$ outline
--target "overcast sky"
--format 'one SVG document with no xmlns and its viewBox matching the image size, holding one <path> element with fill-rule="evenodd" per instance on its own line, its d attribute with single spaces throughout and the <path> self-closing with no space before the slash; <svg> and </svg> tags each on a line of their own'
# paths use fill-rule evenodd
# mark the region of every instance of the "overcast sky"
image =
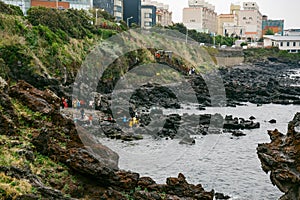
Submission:
<svg viewBox="0 0 300 200">
<path fill-rule="evenodd" d="M 271 19 L 285 19 L 285 24 L 284 29 L 295 28 L 300 28 L 300 0 L 252 0 L 257 3 L 262 14 L 267 16 Z M 172 12 L 173 10 L 173 22 L 182 22 L 182 9 L 188 6 L 188 0 L 155 0 L 169 5 Z M 241 6 L 244 1 L 228 0 L 205 0 L 212 4 L 216 7 L 217 14 L 225 14 L 230 12 L 230 3 L 240 3 Z"/>
</svg>

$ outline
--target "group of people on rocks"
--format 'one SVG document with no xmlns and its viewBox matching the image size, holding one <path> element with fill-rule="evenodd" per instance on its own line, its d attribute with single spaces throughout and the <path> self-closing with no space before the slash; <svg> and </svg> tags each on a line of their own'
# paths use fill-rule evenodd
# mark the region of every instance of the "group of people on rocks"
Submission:
<svg viewBox="0 0 300 200">
<path fill-rule="evenodd" d="M 87 117 L 84 109 L 85 108 L 81 108 L 80 111 L 80 120 L 83 121 L 88 121 L 90 126 L 94 125 L 92 124 L 93 120 L 93 115 L 91 114 L 90 113 Z M 77 123 L 78 119 L 79 118 L 74 118 L 74 122 Z"/>
<path fill-rule="evenodd" d="M 128 127 L 131 128 L 135 126 L 138 126 L 139 122 L 138 114 L 136 112 L 135 115 L 128 120 L 125 114 L 122 120 L 125 126 L 127 126 L 127 122 L 128 123 Z"/>
<path fill-rule="evenodd" d="M 85 108 L 90 108 L 91 110 L 94 106 L 94 101 L 89 101 L 89 103 L 87 106 L 86 103 L 84 100 L 80 100 L 76 98 L 73 99 L 73 101 L 64 97 L 62 97 L 61 100 L 61 107 L 62 109 L 67 108 L 71 108 L 71 107 L 75 109 L 80 110 L 80 118 L 74 118 L 74 122 L 77 123 L 78 119 L 85 121 L 89 121 L 89 124 L 92 125 L 93 117 L 93 115 L 91 114 L 88 115 L 88 117 L 86 117 Z"/>
<path fill-rule="evenodd" d="M 62 109 L 67 108 L 69 107 L 68 103 L 68 99 L 67 99 L 63 97 L 61 99 L 61 105 Z"/>
<path fill-rule="evenodd" d="M 94 107 L 94 101 L 92 101 L 92 100 L 88 102 L 88 106 L 87 104 L 84 100 L 80 100 L 76 98 L 75 98 L 72 100 L 68 98 L 62 97 L 61 100 L 61 107 L 62 109 L 70 107 L 69 108 L 73 107 L 71 108 L 77 109 L 84 108 L 88 108 L 93 109 Z"/>
</svg>

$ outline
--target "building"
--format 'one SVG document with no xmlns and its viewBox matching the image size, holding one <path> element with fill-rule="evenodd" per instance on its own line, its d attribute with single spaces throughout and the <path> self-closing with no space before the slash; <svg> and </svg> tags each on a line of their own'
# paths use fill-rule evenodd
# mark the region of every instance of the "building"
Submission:
<svg viewBox="0 0 300 200">
<path fill-rule="evenodd" d="M 183 9 L 183 23 L 189 30 L 193 29 L 199 32 L 212 33 L 216 33 L 217 31 L 217 14 L 215 11 L 215 7 L 212 5 L 203 0 L 189 0 L 189 7 Z"/>
<path fill-rule="evenodd" d="M 24 14 L 26 14 L 30 7 L 35 6 L 35 7 L 40 6 L 49 8 L 66 9 L 72 8 L 75 9 L 83 9 L 88 10 L 92 8 L 92 5 L 91 0 L 66 0 L 62 1 L 50 0 L 4 0 L 3 2 L 10 5 L 20 6 L 20 7 Z"/>
<path fill-rule="evenodd" d="M 128 22 L 128 24 L 130 27 L 133 23 L 139 26 L 141 25 L 141 0 L 124 0 L 123 3 L 123 20 L 126 22 Z"/>
<path fill-rule="evenodd" d="M 289 30 L 284 30 L 284 35 L 287 36 L 300 36 L 300 29 L 287 29 Z"/>
<path fill-rule="evenodd" d="M 123 19 L 123 0 L 90 0 L 92 3 L 94 8 L 103 9 L 111 15 L 115 17 L 116 21 L 119 21 Z"/>
<path fill-rule="evenodd" d="M 234 37 L 243 38 L 245 34 L 246 31 L 246 27 L 245 26 L 241 26 L 237 25 L 234 23 L 223 23 L 223 31 L 224 31 L 222 35 L 225 36 Z"/>
<path fill-rule="evenodd" d="M 300 52 L 300 35 L 296 36 L 297 35 L 292 36 L 288 36 L 272 35 L 265 35 L 263 36 L 264 40 L 264 47 L 277 47 L 281 50 L 285 50 L 291 53 L 296 53 Z"/>
<path fill-rule="evenodd" d="M 93 6 L 94 8 L 103 9 L 111 15 L 114 15 L 114 0 L 93 0 Z"/>
<path fill-rule="evenodd" d="M 262 24 L 262 35 L 265 35 L 268 30 L 270 30 L 275 34 L 277 34 L 283 36 L 284 34 L 284 20 L 269 20 L 267 16 L 264 15 L 263 17 Z"/>
<path fill-rule="evenodd" d="M 156 6 L 150 5 L 142 5 L 141 8 L 141 28 L 145 28 L 148 29 L 156 25 Z"/>
<path fill-rule="evenodd" d="M 156 23 L 162 26 L 169 26 L 173 24 L 172 19 L 172 13 L 173 12 L 169 11 L 169 5 L 161 3 L 159 3 L 155 2 L 154 5 L 155 5 L 157 9 L 156 14 Z"/>
<path fill-rule="evenodd" d="M 123 19 L 123 0 L 114 0 L 114 16 L 116 19 L 116 21 L 119 21 Z"/>
<path fill-rule="evenodd" d="M 70 3 L 68 2 L 56 1 L 58 2 L 54 1 L 49 1 L 35 0 L 31 0 L 31 6 L 34 7 L 38 7 L 38 6 L 50 8 L 68 9 L 70 8 Z"/>
<path fill-rule="evenodd" d="M 241 9 L 241 6 L 237 4 L 231 4 L 230 7 L 230 14 L 233 14 L 237 16 L 238 19 L 239 17 L 239 13 Z"/>
<path fill-rule="evenodd" d="M 237 25 L 238 21 L 237 16 L 234 14 L 219 14 L 217 20 L 218 18 L 217 22 L 218 26 L 217 33 L 218 35 L 222 35 L 224 36 L 228 34 L 224 26 L 226 24 L 227 26 L 232 25 Z"/>
<path fill-rule="evenodd" d="M 259 7 L 256 2 L 244 2 L 243 5 L 243 10 L 240 10 L 239 13 L 239 20 L 238 25 L 240 26 L 244 26 L 245 28 L 245 32 L 243 36 L 243 37 L 248 38 L 249 38 L 252 40 L 256 41 L 260 39 L 262 35 L 262 15 L 259 10 Z"/>
<path fill-rule="evenodd" d="M 81 9 L 88 10 L 92 8 L 91 1 L 89 0 L 66 0 L 62 1 L 48 0 L 31 0 L 31 6 L 40 6 L 49 8 L 66 9 L 72 8 L 75 9 Z"/>
<path fill-rule="evenodd" d="M 172 25 L 172 12 L 169 11 L 169 5 L 165 4 L 150 0 L 142 0 L 141 5 L 142 3 L 142 7 L 145 5 L 150 6 L 155 6 L 156 8 L 156 14 L 155 12 L 156 17 L 155 22 L 156 20 L 156 24 L 158 24 L 162 26 L 167 26 Z M 143 16 L 142 17 L 143 19 Z"/>
</svg>

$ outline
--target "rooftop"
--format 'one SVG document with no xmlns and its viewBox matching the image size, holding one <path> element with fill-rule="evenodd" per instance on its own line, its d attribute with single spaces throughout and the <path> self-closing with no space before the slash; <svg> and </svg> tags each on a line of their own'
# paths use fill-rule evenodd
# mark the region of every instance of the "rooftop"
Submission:
<svg viewBox="0 0 300 200">
<path fill-rule="evenodd" d="M 272 35 L 264 35 L 263 38 L 266 38 L 277 41 L 300 41 L 300 35 L 298 36 L 288 36 Z"/>
</svg>

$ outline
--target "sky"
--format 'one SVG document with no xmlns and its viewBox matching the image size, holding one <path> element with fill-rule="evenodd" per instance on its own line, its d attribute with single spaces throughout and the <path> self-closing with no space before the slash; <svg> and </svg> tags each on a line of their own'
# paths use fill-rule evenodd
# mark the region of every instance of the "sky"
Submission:
<svg viewBox="0 0 300 200">
<path fill-rule="evenodd" d="M 300 0 L 251 0 L 258 4 L 260 11 L 263 15 L 267 15 L 269 19 L 284 19 L 285 21 L 284 29 L 296 28 L 300 28 Z M 170 9 L 173 13 L 173 22 L 182 22 L 182 11 L 184 7 L 188 7 L 188 0 L 156 0 L 156 1 L 170 5 Z M 214 5 L 216 9 L 217 14 L 226 14 L 230 12 L 230 4 L 233 3 L 242 5 L 242 3 L 247 1 L 225 0 L 205 0 Z"/>
</svg>

